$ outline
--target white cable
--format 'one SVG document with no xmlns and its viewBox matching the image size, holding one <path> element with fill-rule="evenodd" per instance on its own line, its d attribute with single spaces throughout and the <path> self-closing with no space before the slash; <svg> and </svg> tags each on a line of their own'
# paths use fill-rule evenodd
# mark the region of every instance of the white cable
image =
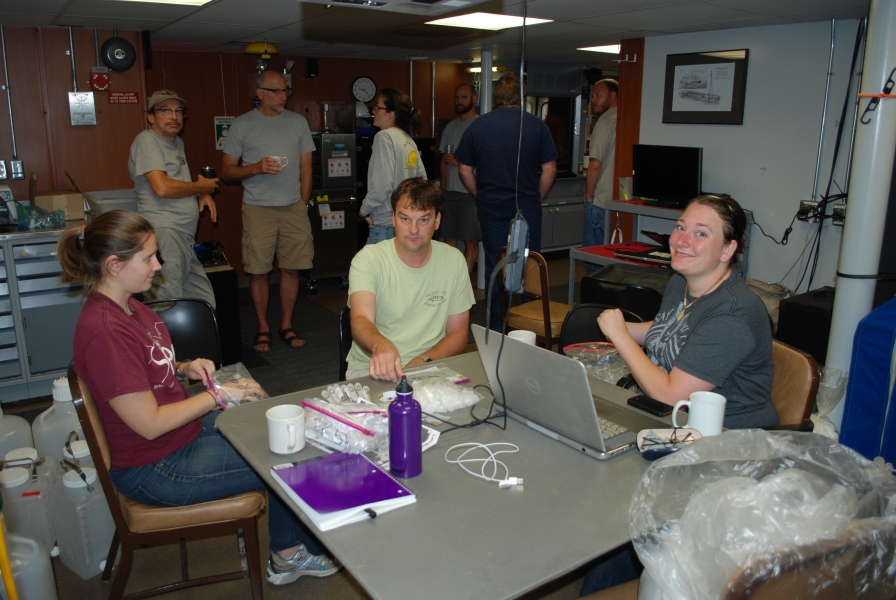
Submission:
<svg viewBox="0 0 896 600">
<path fill-rule="evenodd" d="M 473 443 L 464 443 L 453 446 L 445 452 L 445 462 L 457 464 L 466 472 L 472 476 L 492 482 L 497 482 L 501 488 L 519 485 L 523 485 L 523 478 L 509 477 L 509 470 L 505 463 L 496 458 L 499 454 L 519 452 L 519 447 L 511 443 L 498 442 L 489 444 Z M 460 448 L 468 448 L 455 459 L 449 459 L 448 455 L 453 451 Z M 466 463 L 481 463 L 480 473 L 476 473 L 466 466 Z M 477 451 L 481 450 L 488 454 L 488 457 L 477 457 L 465 458 L 469 454 Z M 498 470 L 503 468 L 504 478 L 497 478 Z M 497 447 L 508 447 L 508 449 L 500 450 L 493 450 Z M 490 474 L 486 474 L 489 466 L 491 466 Z"/>
</svg>

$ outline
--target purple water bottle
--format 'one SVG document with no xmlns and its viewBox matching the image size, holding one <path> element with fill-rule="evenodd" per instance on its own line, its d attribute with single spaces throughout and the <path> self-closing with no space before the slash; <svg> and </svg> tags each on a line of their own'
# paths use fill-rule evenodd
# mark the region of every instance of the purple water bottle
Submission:
<svg viewBox="0 0 896 600">
<path fill-rule="evenodd" d="M 422 471 L 422 441 L 421 437 L 422 423 L 422 413 L 421 404 L 412 398 L 413 388 L 407 383 L 407 379 L 404 375 L 396 389 L 397 399 L 391 403 L 388 410 L 389 416 L 389 447 L 390 469 L 395 476 L 402 478 L 410 478 L 419 475 Z"/>
</svg>

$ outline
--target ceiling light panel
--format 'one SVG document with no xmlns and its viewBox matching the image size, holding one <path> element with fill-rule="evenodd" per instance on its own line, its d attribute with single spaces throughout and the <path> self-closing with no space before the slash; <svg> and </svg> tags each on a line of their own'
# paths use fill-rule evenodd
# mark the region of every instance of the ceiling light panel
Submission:
<svg viewBox="0 0 896 600">
<path fill-rule="evenodd" d="M 407 13 L 428 17 L 437 15 L 462 8 L 470 7 L 488 0 L 374 0 L 370 3 L 363 0 L 302 0 L 306 3 L 325 5 L 331 5 L 335 8 L 356 8 L 366 10 Z"/>
<path fill-rule="evenodd" d="M 523 25 L 523 17 L 511 15 L 504 15 L 489 13 L 481 13 L 477 12 L 428 22 L 425 24 L 496 31 L 515 27 L 519 27 Z M 525 20 L 525 24 L 529 26 L 552 22 L 551 20 L 528 17 Z"/>
</svg>

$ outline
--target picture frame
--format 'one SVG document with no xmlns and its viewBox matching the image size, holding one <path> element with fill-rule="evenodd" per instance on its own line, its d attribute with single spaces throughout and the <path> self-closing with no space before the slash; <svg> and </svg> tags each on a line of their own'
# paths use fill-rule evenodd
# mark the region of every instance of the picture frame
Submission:
<svg viewBox="0 0 896 600">
<path fill-rule="evenodd" d="M 667 55 L 662 123 L 739 125 L 743 123 L 747 68 L 749 53 L 748 49 L 729 50 Z"/>
</svg>

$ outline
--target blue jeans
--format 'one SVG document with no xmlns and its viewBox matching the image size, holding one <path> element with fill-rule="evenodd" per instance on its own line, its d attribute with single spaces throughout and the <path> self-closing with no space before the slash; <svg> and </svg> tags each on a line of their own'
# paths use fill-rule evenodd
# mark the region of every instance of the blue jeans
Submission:
<svg viewBox="0 0 896 600">
<path fill-rule="evenodd" d="M 214 422 L 219 412 L 213 411 L 202 417 L 203 429 L 198 438 L 186 446 L 157 462 L 147 466 L 110 470 L 110 477 L 117 490 L 127 497 L 141 503 L 158 506 L 184 506 L 215 500 L 250 491 L 267 489 L 266 484 L 215 429 Z M 268 496 L 269 516 L 270 549 L 275 552 L 303 544 L 310 553 L 317 555 L 323 552 L 321 545 L 312 534 L 273 491 Z"/>
<path fill-rule="evenodd" d="M 607 589 L 639 578 L 644 567 L 639 560 L 631 542 L 630 542 L 600 558 L 598 563 L 586 574 L 579 597 L 586 596 L 595 592 Z"/>
<path fill-rule="evenodd" d="M 585 202 L 583 242 L 583 247 L 589 247 L 593 246 L 604 245 L 605 241 L 605 210 L 601 207 L 590 202 Z M 602 268 L 602 266 L 585 263 L 586 271 L 590 274 Z"/>
<path fill-rule="evenodd" d="M 369 228 L 369 235 L 366 243 L 367 245 L 379 243 L 381 241 L 395 238 L 395 231 L 393 225 L 375 225 Z"/>
<path fill-rule="evenodd" d="M 485 281 L 487 289 L 493 271 L 497 261 L 496 256 L 499 249 L 507 245 L 510 222 L 516 213 L 514 206 L 508 208 L 498 207 L 477 202 L 478 214 L 482 232 L 483 250 L 485 254 Z M 535 202 L 521 204 L 521 211 L 529 224 L 529 249 L 540 253 L 541 245 L 541 223 L 542 211 L 540 203 Z M 492 305 L 489 309 L 488 325 L 492 330 L 502 331 L 502 324 L 500 315 L 499 286 L 503 284 L 496 278 L 495 286 L 492 292 Z"/>
</svg>

